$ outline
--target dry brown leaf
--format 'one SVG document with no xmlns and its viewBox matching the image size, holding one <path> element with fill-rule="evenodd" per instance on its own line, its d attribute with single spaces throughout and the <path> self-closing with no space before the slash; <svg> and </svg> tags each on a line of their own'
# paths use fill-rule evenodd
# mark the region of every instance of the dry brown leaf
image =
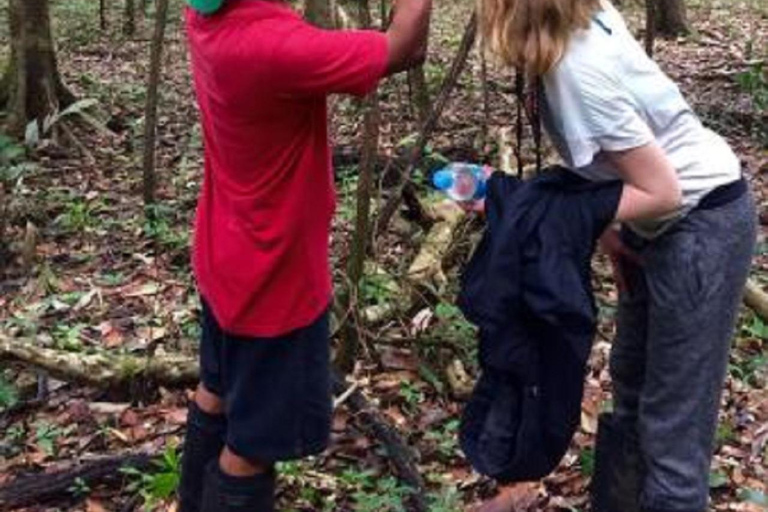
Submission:
<svg viewBox="0 0 768 512">
<path fill-rule="evenodd" d="M 187 420 L 187 408 L 178 408 L 165 412 L 163 415 L 168 422 L 175 425 L 181 425 L 186 424 Z"/>
<path fill-rule="evenodd" d="M 90 498 L 86 500 L 86 512 L 106 512 L 106 508 L 100 503 L 102 502 Z"/>
</svg>

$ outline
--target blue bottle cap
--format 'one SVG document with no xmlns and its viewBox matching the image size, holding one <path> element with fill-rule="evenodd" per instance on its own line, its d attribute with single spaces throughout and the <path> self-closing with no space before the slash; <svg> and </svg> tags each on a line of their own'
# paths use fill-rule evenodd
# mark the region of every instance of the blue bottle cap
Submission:
<svg viewBox="0 0 768 512">
<path fill-rule="evenodd" d="M 435 173 L 432 180 L 435 187 L 440 190 L 447 190 L 451 188 L 454 183 L 454 179 L 452 173 L 448 170 L 443 169 Z"/>
</svg>

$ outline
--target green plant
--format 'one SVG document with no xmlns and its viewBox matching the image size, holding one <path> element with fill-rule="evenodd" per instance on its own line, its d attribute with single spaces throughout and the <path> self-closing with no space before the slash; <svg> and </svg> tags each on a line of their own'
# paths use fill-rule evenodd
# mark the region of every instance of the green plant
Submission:
<svg viewBox="0 0 768 512">
<path fill-rule="evenodd" d="M 7 185 L 10 188 L 16 184 L 22 179 L 23 175 L 34 170 L 37 165 L 26 161 L 26 149 L 11 138 L 0 133 L 0 183 Z"/>
<path fill-rule="evenodd" d="M 374 305 L 383 304 L 390 301 L 394 292 L 397 288 L 397 285 L 389 275 L 383 272 L 374 271 L 372 272 L 366 272 L 363 276 L 360 282 L 360 291 L 362 299 L 365 304 Z"/>
<path fill-rule="evenodd" d="M 146 507 L 150 508 L 169 498 L 176 492 L 180 479 L 180 459 L 175 447 L 168 445 L 160 459 L 153 461 L 154 471 L 146 472 L 130 467 L 120 468 L 122 472 L 131 478 L 128 488 L 129 492 L 139 494 L 144 501 Z"/>
<path fill-rule="evenodd" d="M 356 213 L 356 192 L 359 179 L 356 167 L 343 167 L 337 171 L 341 177 L 338 189 L 338 194 L 340 199 L 338 209 L 338 214 L 341 219 L 348 221 L 354 220 Z"/>
<path fill-rule="evenodd" d="M 744 331 L 749 335 L 756 338 L 759 338 L 764 340 L 768 340 L 768 327 L 757 315 L 752 318 L 752 322 L 744 327 Z"/>
<path fill-rule="evenodd" d="M 716 433 L 716 440 L 718 447 L 731 442 L 736 439 L 736 433 L 734 430 L 733 426 L 726 422 L 718 425 Z"/>
<path fill-rule="evenodd" d="M 709 481 L 709 487 L 712 489 L 722 488 L 727 486 L 729 481 L 728 477 L 723 471 L 718 470 L 710 472 Z"/>
<path fill-rule="evenodd" d="M 429 512 L 462 512 L 464 508 L 461 503 L 459 492 L 455 486 L 451 486 L 442 490 L 436 494 L 431 494 L 429 498 Z"/>
<path fill-rule="evenodd" d="M 425 439 L 434 443 L 439 454 L 446 459 L 452 459 L 456 457 L 458 452 L 458 446 L 457 441 L 460 422 L 456 419 L 452 419 L 447 422 L 440 428 L 434 431 L 426 432 Z"/>
<path fill-rule="evenodd" d="M 452 304 L 441 302 L 435 307 L 435 312 L 438 322 L 433 331 L 437 337 L 446 338 L 461 342 L 474 342 L 477 331 L 475 327 L 465 319 L 458 307 Z"/>
<path fill-rule="evenodd" d="M 753 64 L 745 71 L 736 75 L 735 80 L 742 90 L 751 96 L 757 109 L 762 111 L 768 108 L 768 70 L 764 67 L 765 63 L 761 61 Z"/>
<path fill-rule="evenodd" d="M 16 389 L 13 384 L 7 381 L 4 376 L 0 374 L 0 410 L 12 407 L 18 402 L 18 394 Z"/>
<path fill-rule="evenodd" d="M 595 453 L 593 447 L 583 448 L 579 454 L 579 464 L 580 470 L 583 475 L 587 477 L 591 477 L 594 473 L 595 463 Z"/>
<path fill-rule="evenodd" d="M 91 109 L 99 102 L 91 97 L 90 99 L 84 99 L 74 102 L 62 111 L 57 110 L 47 115 L 42 121 L 34 120 L 27 125 L 25 133 L 25 144 L 29 147 L 33 147 L 37 145 L 43 137 L 47 136 L 56 124 L 68 117 L 78 115 L 88 122 L 96 127 L 100 127 L 100 124 L 87 114 L 87 110 Z"/>
<path fill-rule="evenodd" d="M 15 443 L 19 442 L 23 440 L 26 434 L 26 430 L 23 424 L 19 423 L 14 425 L 7 429 L 6 433 L 6 437 L 10 442 Z"/>
<path fill-rule="evenodd" d="M 418 406 L 418 405 L 425 401 L 424 393 L 415 383 L 405 380 L 400 383 L 399 396 L 404 399 L 404 400 L 407 405 L 407 409 L 414 413 Z"/>
<path fill-rule="evenodd" d="M 68 325 L 66 324 L 57 324 L 53 330 L 52 335 L 57 348 L 69 351 L 77 351 L 82 348 L 81 335 L 84 327 L 83 324 Z"/>
<path fill-rule="evenodd" d="M 175 229 L 171 226 L 182 224 L 174 216 L 174 210 L 168 205 L 162 204 L 154 204 L 146 207 L 145 212 L 145 222 L 143 228 L 144 235 L 155 240 L 164 247 L 171 250 L 177 250 L 182 249 L 188 246 L 188 231 L 186 228 L 180 229 Z"/>
<path fill-rule="evenodd" d="M 124 283 L 126 279 L 126 277 L 123 273 L 119 272 L 107 272 L 102 275 L 100 279 L 105 286 L 109 286 L 111 287 L 118 286 Z"/>
<path fill-rule="evenodd" d="M 739 499 L 743 502 L 752 503 L 764 508 L 768 509 L 768 496 L 765 492 L 749 488 L 745 488 L 740 490 L 738 494 Z"/>
<path fill-rule="evenodd" d="M 759 376 L 761 372 L 765 372 L 768 365 L 768 354 L 763 353 L 749 356 L 735 356 L 729 366 L 729 373 L 735 378 L 752 385 L 759 385 Z"/>
<path fill-rule="evenodd" d="M 56 452 L 56 445 L 58 438 L 65 434 L 66 431 L 56 426 L 44 421 L 41 421 L 35 424 L 35 440 L 38 447 L 45 453 L 49 455 L 54 455 Z"/>
<path fill-rule="evenodd" d="M 72 485 L 68 488 L 68 492 L 72 494 L 75 498 L 81 498 L 87 496 L 91 491 L 90 487 L 87 482 L 80 477 L 77 477 Z"/>
<path fill-rule="evenodd" d="M 72 232 L 81 232 L 95 225 L 95 220 L 96 206 L 81 198 L 76 198 L 68 203 L 66 211 L 58 216 L 55 220 L 55 224 L 67 231 Z"/>
<path fill-rule="evenodd" d="M 374 487 L 370 488 L 360 489 L 352 495 L 355 503 L 354 510 L 357 512 L 405 512 L 406 510 L 403 502 L 411 491 L 407 488 L 399 484 L 396 479 L 390 477 L 378 479 Z"/>
</svg>

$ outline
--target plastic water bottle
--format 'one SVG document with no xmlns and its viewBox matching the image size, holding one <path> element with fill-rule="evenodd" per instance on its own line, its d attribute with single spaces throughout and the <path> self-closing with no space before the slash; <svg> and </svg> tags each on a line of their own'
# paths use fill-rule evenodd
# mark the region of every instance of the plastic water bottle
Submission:
<svg viewBox="0 0 768 512">
<path fill-rule="evenodd" d="M 483 166 L 467 163 L 457 162 L 450 164 L 433 175 L 433 183 L 436 188 L 444 192 L 449 197 L 455 201 L 460 202 L 472 201 L 481 199 L 485 196 L 487 176 L 487 166 Z"/>
</svg>

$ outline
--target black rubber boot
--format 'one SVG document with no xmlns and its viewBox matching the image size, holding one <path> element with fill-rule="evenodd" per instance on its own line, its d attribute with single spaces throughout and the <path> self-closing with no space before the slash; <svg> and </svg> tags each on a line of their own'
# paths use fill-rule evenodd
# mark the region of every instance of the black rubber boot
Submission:
<svg viewBox="0 0 768 512">
<path fill-rule="evenodd" d="M 207 467 L 201 512 L 275 512 L 275 495 L 276 479 L 274 471 L 248 477 L 237 477 L 225 474 L 220 469 L 217 461 L 212 461 Z"/>
<path fill-rule="evenodd" d="M 226 421 L 224 415 L 212 415 L 201 410 L 193 401 L 189 407 L 187 426 L 181 463 L 181 477 L 178 494 L 180 507 L 179 512 L 199 512 L 201 508 L 203 486 L 206 466 L 212 461 L 217 461 L 223 447 L 226 433 Z"/>
<path fill-rule="evenodd" d="M 592 512 L 641 512 L 640 499 L 643 481 L 644 469 L 637 436 L 634 429 L 624 424 L 612 413 L 600 414 L 595 450 L 595 471 L 591 482 Z"/>
</svg>

